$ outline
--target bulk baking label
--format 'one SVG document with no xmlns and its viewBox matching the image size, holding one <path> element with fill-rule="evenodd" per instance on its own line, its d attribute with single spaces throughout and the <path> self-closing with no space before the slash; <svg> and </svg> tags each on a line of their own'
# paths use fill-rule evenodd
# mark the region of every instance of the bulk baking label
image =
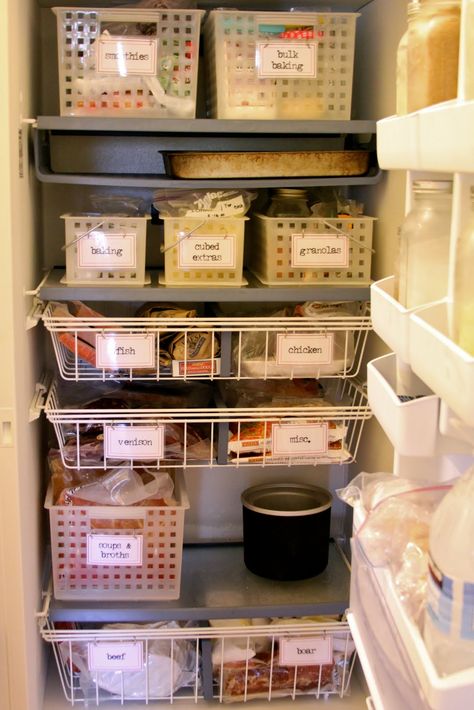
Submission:
<svg viewBox="0 0 474 710">
<path fill-rule="evenodd" d="M 195 236 L 192 235 L 181 240 L 179 244 L 178 252 L 178 266 L 182 269 L 235 269 L 235 235 L 228 235 L 218 236 L 214 235 L 204 236 L 203 235 Z"/>
<path fill-rule="evenodd" d="M 130 37 L 99 37 L 96 41 L 96 72 L 100 74 L 111 74 L 123 77 L 131 75 L 157 75 L 158 39 Z"/>
<path fill-rule="evenodd" d="M 257 42 L 256 49 L 256 60 L 258 78 L 307 78 L 314 79 L 317 75 L 317 42 L 270 42 Z"/>
<path fill-rule="evenodd" d="M 143 668 L 143 642 L 122 642 L 118 643 L 112 642 L 88 642 L 88 668 L 90 672 L 105 671 L 141 671 Z"/>
<path fill-rule="evenodd" d="M 108 233 L 98 230 L 93 230 L 86 236 L 81 238 L 81 232 L 76 232 L 75 236 L 77 240 L 77 264 L 78 268 L 107 269 L 115 269 L 136 268 L 136 233 L 131 232 L 123 233 Z"/>
<path fill-rule="evenodd" d="M 304 365 L 316 365 L 331 364 L 333 361 L 333 334 L 277 334 L 277 338 L 276 361 L 278 365 L 289 365 L 293 366 Z"/>
<path fill-rule="evenodd" d="M 291 638 L 281 637 L 279 640 L 279 664 L 286 666 L 310 666 L 328 664 L 333 664 L 333 645 L 331 636 L 320 636 L 316 637 L 301 637 Z"/>
<path fill-rule="evenodd" d="M 139 459 L 159 459 L 163 457 L 164 453 L 164 426 L 160 425 L 156 426 L 128 426 L 106 425 L 104 428 L 104 439 L 105 457 L 110 458 Z"/>
<path fill-rule="evenodd" d="M 96 335 L 96 367 L 103 368 L 134 368 L 138 367 L 149 368 L 154 368 L 156 360 L 155 355 L 155 334 L 113 334 L 105 333 Z"/>
<path fill-rule="evenodd" d="M 328 449 L 328 425 L 325 421 L 321 423 L 305 424 L 272 424 L 272 456 L 279 456 L 283 455 L 288 456 L 305 454 L 309 455 L 326 453 Z"/>
<path fill-rule="evenodd" d="M 349 246 L 347 237 L 335 235 L 313 234 L 292 234 L 291 267 L 337 267 L 348 268 L 349 264 Z"/>
<path fill-rule="evenodd" d="M 143 563 L 143 539 L 141 535 L 107 535 L 93 534 L 89 533 L 87 536 L 87 565 L 110 566 L 141 566 Z"/>
</svg>

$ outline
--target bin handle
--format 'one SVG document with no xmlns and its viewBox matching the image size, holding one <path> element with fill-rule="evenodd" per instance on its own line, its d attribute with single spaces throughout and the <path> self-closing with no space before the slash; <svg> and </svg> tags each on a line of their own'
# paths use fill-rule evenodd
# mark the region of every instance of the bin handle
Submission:
<svg viewBox="0 0 474 710">
<path fill-rule="evenodd" d="M 367 250 L 374 254 L 376 253 L 374 249 L 365 245 L 360 244 L 358 240 L 345 231 L 338 228 L 333 224 L 323 219 L 322 218 L 322 223 L 326 226 L 335 230 L 339 234 L 344 236 L 351 241 L 357 244 L 359 248 Z"/>
<path fill-rule="evenodd" d="M 176 248 L 183 240 L 188 238 L 191 235 L 198 229 L 204 225 L 208 220 L 206 219 L 191 230 L 187 232 L 183 233 L 179 232 L 178 235 L 180 235 L 177 240 L 165 248 L 163 244 L 160 247 L 160 252 L 165 253 L 171 249 Z"/>
<path fill-rule="evenodd" d="M 93 226 L 87 231 L 82 234 L 71 242 L 70 242 L 66 244 L 62 245 L 61 250 L 65 251 L 68 248 L 74 245 L 87 236 L 93 231 L 99 228 L 104 224 L 106 220 L 103 220 L 103 221 Z"/>
</svg>

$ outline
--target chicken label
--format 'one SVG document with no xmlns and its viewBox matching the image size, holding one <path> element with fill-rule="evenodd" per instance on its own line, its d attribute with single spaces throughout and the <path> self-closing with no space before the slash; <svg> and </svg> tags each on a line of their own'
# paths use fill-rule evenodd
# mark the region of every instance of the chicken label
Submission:
<svg viewBox="0 0 474 710">
<path fill-rule="evenodd" d="M 276 361 L 278 365 L 316 365 L 331 364 L 333 361 L 333 334 L 277 334 L 277 342 Z"/>
</svg>

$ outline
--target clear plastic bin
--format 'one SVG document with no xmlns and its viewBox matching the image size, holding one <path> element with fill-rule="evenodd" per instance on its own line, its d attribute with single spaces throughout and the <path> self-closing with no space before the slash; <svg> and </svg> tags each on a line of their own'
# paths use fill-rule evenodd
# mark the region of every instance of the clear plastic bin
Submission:
<svg viewBox="0 0 474 710">
<path fill-rule="evenodd" d="M 50 523 L 54 594 L 57 599 L 78 600 L 162 600 L 179 598 L 185 510 L 190 508 L 181 473 L 175 472 L 175 490 L 176 506 L 76 506 L 54 505 L 50 486 L 44 506 L 49 510 Z"/>
<path fill-rule="evenodd" d="M 248 255 L 248 268 L 266 285 L 292 285 L 302 282 L 340 285 L 345 284 L 370 285 L 373 226 L 375 218 L 365 216 L 360 218 L 347 217 L 326 219 L 314 217 L 301 218 L 285 217 L 270 217 L 257 214 L 252 217 L 252 247 Z"/>
<path fill-rule="evenodd" d="M 206 54 L 209 74 L 209 106 L 211 115 L 216 118 L 231 119 L 350 119 L 355 38 L 356 13 L 247 12 L 232 10 L 213 10 L 205 23 Z"/>
<path fill-rule="evenodd" d="M 229 217 L 214 219 L 178 217 L 164 217 L 164 278 L 160 277 L 160 282 L 165 285 L 212 286 L 243 286 L 248 283 L 243 276 L 243 258 L 245 223 L 248 217 Z"/>
<path fill-rule="evenodd" d="M 53 8 L 57 17 L 60 115 L 91 116 L 139 116 L 195 118 L 198 65 L 200 24 L 203 10 L 174 10 L 63 8 Z"/>
<path fill-rule="evenodd" d="M 122 285 L 133 286 L 142 286 L 150 281 L 145 272 L 146 240 L 146 229 L 149 216 L 135 217 L 123 217 L 116 215 L 92 214 L 73 215 L 66 214 L 61 216 L 65 221 L 65 237 L 66 273 L 63 282 L 69 285 L 83 284 L 87 285 L 116 286 L 118 282 Z"/>
</svg>

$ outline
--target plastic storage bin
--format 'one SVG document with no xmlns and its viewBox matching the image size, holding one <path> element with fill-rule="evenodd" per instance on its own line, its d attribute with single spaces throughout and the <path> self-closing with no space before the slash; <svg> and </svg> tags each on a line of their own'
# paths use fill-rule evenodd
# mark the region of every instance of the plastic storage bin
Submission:
<svg viewBox="0 0 474 710">
<path fill-rule="evenodd" d="M 299 282 L 335 284 L 345 284 L 370 285 L 373 225 L 374 218 L 365 216 L 360 218 L 349 217 L 325 219 L 312 217 L 302 218 L 284 217 L 272 217 L 256 214 L 252 221 L 253 242 L 248 257 L 248 267 L 265 285 L 293 285 Z"/>
<path fill-rule="evenodd" d="M 193 118 L 195 115 L 200 24 L 203 10 L 166 10 L 53 8 L 57 17 L 60 115 L 91 116 L 137 116 Z"/>
<path fill-rule="evenodd" d="M 211 12 L 205 24 L 206 51 L 210 82 L 209 107 L 212 117 L 229 119 L 350 119 L 356 19 L 356 13 L 247 12 L 232 10 L 216 10 Z"/>
<path fill-rule="evenodd" d="M 164 217 L 164 278 L 160 277 L 160 282 L 165 285 L 214 286 L 245 286 L 247 282 L 243 277 L 243 256 L 245 223 L 248 217 L 228 217 L 216 219 L 188 218 L 182 217 Z"/>
<path fill-rule="evenodd" d="M 116 215 L 85 214 L 79 215 L 66 214 L 61 216 L 65 221 L 66 274 L 63 280 L 65 284 L 107 285 L 116 286 L 117 282 L 129 286 L 142 286 L 149 281 L 145 273 L 146 227 L 150 216 L 134 217 L 123 217 Z"/>
<path fill-rule="evenodd" d="M 180 594 L 181 569 L 185 510 L 190 507 L 180 472 L 175 472 L 175 490 L 176 506 L 75 506 L 53 505 L 51 486 L 48 491 L 45 506 L 49 510 L 51 539 L 54 594 L 57 599 L 74 600 L 147 600 L 178 599 Z"/>
</svg>

